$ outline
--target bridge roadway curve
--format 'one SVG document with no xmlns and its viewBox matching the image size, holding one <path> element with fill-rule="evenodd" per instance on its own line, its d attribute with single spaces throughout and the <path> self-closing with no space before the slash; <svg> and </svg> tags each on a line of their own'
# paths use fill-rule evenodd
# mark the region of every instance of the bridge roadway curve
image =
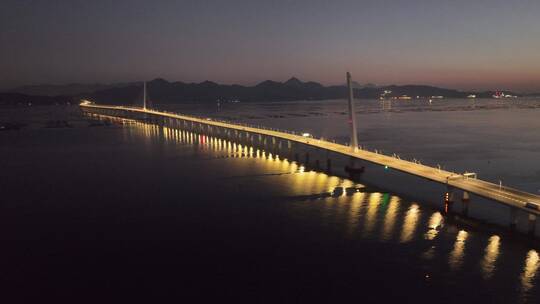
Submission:
<svg viewBox="0 0 540 304">
<path fill-rule="evenodd" d="M 417 163 L 361 149 L 354 151 L 351 147 L 327 141 L 279 131 L 258 128 L 227 122 L 218 121 L 208 118 L 199 118 L 180 114 L 133 107 L 88 104 L 83 102 L 80 107 L 116 110 L 121 110 L 195 122 L 208 125 L 242 131 L 274 137 L 349 156 L 400 171 L 454 187 L 468 192 L 524 211 L 531 214 L 540 215 L 540 196 L 530 193 L 473 178 L 468 178 L 462 175 Z M 539 210 L 527 208 L 525 203 L 531 203 L 539 206 Z"/>
</svg>

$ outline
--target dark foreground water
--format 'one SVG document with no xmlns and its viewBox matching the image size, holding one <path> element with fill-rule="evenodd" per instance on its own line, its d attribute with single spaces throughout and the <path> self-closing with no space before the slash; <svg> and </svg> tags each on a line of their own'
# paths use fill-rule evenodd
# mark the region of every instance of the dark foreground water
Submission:
<svg viewBox="0 0 540 304">
<path fill-rule="evenodd" d="M 318 172 L 247 147 L 195 134 L 139 123 L 93 127 L 72 107 L 66 114 L 47 109 L 30 113 L 36 117 L 25 129 L 0 133 L 0 178 L 2 197 L 0 208 L 0 286 L 4 303 L 70 302 L 111 302 L 126 303 L 143 300 L 153 303 L 172 302 L 290 302 L 445 303 L 536 303 L 540 300 L 539 275 L 540 260 L 538 244 L 519 235 L 512 235 L 492 227 L 445 218 L 422 202 L 411 202 L 389 193 Z M 38 118 L 44 114 L 68 118 L 74 128 L 43 128 Z M 337 186 L 354 187 L 362 190 L 350 195 L 324 197 Z"/>
</svg>

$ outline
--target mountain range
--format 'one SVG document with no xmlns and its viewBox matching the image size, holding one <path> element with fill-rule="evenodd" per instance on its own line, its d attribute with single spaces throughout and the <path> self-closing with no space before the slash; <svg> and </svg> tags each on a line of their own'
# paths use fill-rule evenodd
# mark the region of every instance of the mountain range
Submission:
<svg viewBox="0 0 540 304">
<path fill-rule="evenodd" d="M 324 86 L 319 83 L 310 81 L 305 82 L 293 77 L 284 82 L 279 82 L 267 80 L 253 86 L 231 85 L 220 84 L 210 81 L 195 83 L 172 82 L 159 78 L 147 82 L 148 99 L 154 103 L 201 103 L 238 101 L 245 102 L 263 102 L 309 100 L 341 99 L 346 98 L 347 90 L 345 85 Z M 105 85 L 99 84 L 40 85 L 20 87 L 0 94 L 0 104 L 7 104 L 31 102 L 39 104 L 77 102 L 81 99 L 88 99 L 97 103 L 116 104 L 137 104 L 142 100 L 142 82 Z M 494 92 L 468 92 L 423 85 L 401 85 L 377 86 L 372 84 L 362 85 L 353 83 L 355 98 L 373 99 L 378 98 L 385 91 L 392 91 L 389 97 L 407 95 L 413 97 L 419 96 L 423 97 L 442 96 L 449 98 L 464 98 L 471 94 L 475 94 L 479 98 L 491 97 Z M 507 92 L 513 96 L 518 94 Z"/>
</svg>

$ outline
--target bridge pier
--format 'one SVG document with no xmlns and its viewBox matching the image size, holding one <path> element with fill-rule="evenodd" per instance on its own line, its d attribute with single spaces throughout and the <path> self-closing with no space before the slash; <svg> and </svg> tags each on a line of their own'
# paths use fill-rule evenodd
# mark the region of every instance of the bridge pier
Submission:
<svg viewBox="0 0 540 304">
<path fill-rule="evenodd" d="M 515 231 L 517 227 L 517 217 L 518 209 L 514 207 L 510 207 L 510 229 L 513 231 Z"/>
<path fill-rule="evenodd" d="M 331 159 L 327 157 L 326 164 L 326 170 L 330 175 L 332 171 Z"/>
<path fill-rule="evenodd" d="M 537 216 L 533 214 L 529 214 L 528 219 L 528 233 L 530 236 L 534 236 L 536 227 L 536 222 Z"/>
<path fill-rule="evenodd" d="M 278 143 L 276 140 L 276 143 L 272 145 L 272 153 L 277 156 L 280 154 Z"/>
<path fill-rule="evenodd" d="M 350 156 L 348 162 L 349 164 L 345 166 L 344 170 L 348 175 L 350 179 L 356 180 L 360 178 L 363 173 L 364 169 L 364 167 L 362 166 L 358 166 L 358 164 L 359 160 L 355 159 L 354 157 Z"/>
<path fill-rule="evenodd" d="M 292 160 L 294 157 L 293 153 L 292 144 L 288 139 L 287 141 L 287 152 L 286 150 L 287 158 L 290 160 Z"/>
<path fill-rule="evenodd" d="M 322 168 L 321 165 L 321 160 L 322 160 L 321 156 L 322 152 L 321 149 L 317 148 L 314 148 L 315 162 L 315 169 L 320 170 Z"/>
<path fill-rule="evenodd" d="M 305 155 L 305 163 L 307 167 L 309 165 L 310 157 L 310 156 L 309 152 L 306 152 Z"/>
<path fill-rule="evenodd" d="M 469 212 L 469 208 L 470 198 L 469 193 L 466 191 L 463 192 L 462 203 L 462 214 L 464 217 L 468 217 Z"/>
<path fill-rule="evenodd" d="M 278 156 L 280 151 L 279 150 L 279 141 L 277 140 L 273 140 L 276 138 L 273 138 L 272 151 L 273 155 L 275 155 L 277 159 L 277 155 Z"/>
</svg>

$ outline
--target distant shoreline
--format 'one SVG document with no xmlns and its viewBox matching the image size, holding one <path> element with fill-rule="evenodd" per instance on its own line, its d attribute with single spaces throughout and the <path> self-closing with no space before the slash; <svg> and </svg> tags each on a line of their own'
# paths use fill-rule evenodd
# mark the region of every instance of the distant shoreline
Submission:
<svg viewBox="0 0 540 304">
<path fill-rule="evenodd" d="M 148 94 L 150 103 L 163 104 L 186 104 L 244 102 L 285 102 L 308 101 L 342 99 L 346 98 L 346 89 L 345 85 L 337 86 L 324 86 L 315 82 L 303 82 L 294 77 L 284 82 L 265 81 L 253 86 L 223 85 L 208 81 L 196 83 L 169 82 L 163 79 L 155 79 L 147 83 Z M 81 99 L 88 99 L 97 103 L 114 104 L 135 104 L 142 99 L 142 83 L 129 83 L 116 85 L 93 85 L 39 86 L 23 87 L 8 92 L 0 93 L 0 104 L 68 104 L 78 104 Z M 466 98 L 470 96 L 480 99 L 490 98 L 499 92 L 492 91 L 476 92 L 469 92 L 423 85 L 394 85 L 378 87 L 374 85 L 361 86 L 357 84 L 354 92 L 356 99 L 378 99 L 382 97 L 393 99 L 439 99 Z M 520 97 L 534 97 L 540 94 L 520 94 L 504 90 L 503 94 Z M 55 94 L 65 92 L 70 94 Z"/>
</svg>

